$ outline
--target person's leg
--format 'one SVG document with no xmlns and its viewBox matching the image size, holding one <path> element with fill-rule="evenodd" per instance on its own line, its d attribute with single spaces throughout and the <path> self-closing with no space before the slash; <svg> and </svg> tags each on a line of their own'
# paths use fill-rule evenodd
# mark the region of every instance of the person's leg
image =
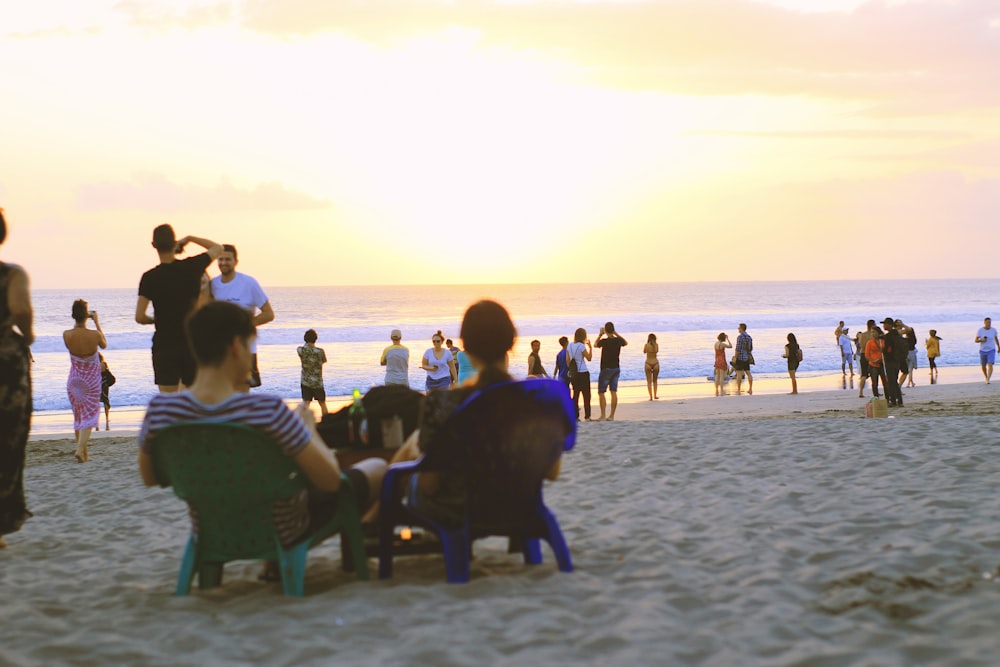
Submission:
<svg viewBox="0 0 1000 667">
<path fill-rule="evenodd" d="M 791 394 L 797 394 L 797 389 L 796 374 L 795 376 L 796 371 L 790 368 L 788 372 L 791 380 L 792 389 Z"/>
<path fill-rule="evenodd" d="M 615 416 L 618 400 L 617 395 L 618 383 L 620 375 L 620 368 L 610 369 L 608 385 L 611 395 L 609 417 L 609 421 L 613 421 Z"/>
<path fill-rule="evenodd" d="M 604 421 L 605 419 L 607 401 L 606 398 L 606 391 L 601 391 L 599 386 L 598 399 L 599 397 L 600 416 L 597 421 Z"/>
<path fill-rule="evenodd" d="M 736 393 L 739 394 L 741 393 L 741 389 L 743 378 L 744 371 L 738 368 L 736 370 Z"/>
<path fill-rule="evenodd" d="M 108 431 L 109 429 L 109 418 L 110 406 L 109 402 L 104 404 L 104 409 L 106 426 L 105 430 Z"/>
<path fill-rule="evenodd" d="M 653 379 L 652 370 L 649 364 L 644 364 L 644 368 L 647 386 L 647 391 L 649 396 L 649 400 L 653 400 Z"/>
<path fill-rule="evenodd" d="M 79 437 L 75 454 L 78 462 L 85 462 L 90 460 L 87 447 L 93 428 L 88 427 L 79 430 Z"/>
<path fill-rule="evenodd" d="M 658 399 L 658 378 L 660 370 L 660 366 L 658 362 L 655 366 L 655 370 L 653 376 L 653 387 L 654 399 Z"/>
<path fill-rule="evenodd" d="M 724 370 L 715 367 L 714 372 L 715 396 L 717 397 L 721 395 L 722 388 L 723 384 L 723 376 Z"/>
<path fill-rule="evenodd" d="M 591 406 L 591 391 L 590 372 L 582 373 L 582 386 L 584 406 L 584 415 L 586 420 L 591 420 L 592 411 Z"/>
<path fill-rule="evenodd" d="M 987 375 L 987 353 L 980 351 L 981 370 L 985 380 L 988 385 L 989 382 L 989 375 Z"/>
<path fill-rule="evenodd" d="M 752 391 L 753 379 L 751 371 L 748 369 L 746 372 L 748 383 L 748 395 L 752 395 Z"/>
</svg>

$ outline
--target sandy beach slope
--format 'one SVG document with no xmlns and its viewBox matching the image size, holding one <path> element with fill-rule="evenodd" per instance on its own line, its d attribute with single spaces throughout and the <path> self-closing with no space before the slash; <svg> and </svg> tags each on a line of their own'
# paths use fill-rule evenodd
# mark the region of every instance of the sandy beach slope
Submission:
<svg viewBox="0 0 1000 667">
<path fill-rule="evenodd" d="M 956 385 L 913 390 L 912 405 L 882 421 L 860 418 L 862 400 L 836 392 L 789 396 L 732 397 L 622 405 L 617 423 L 582 423 L 577 449 L 566 456 L 562 478 L 545 491 L 562 524 L 578 571 L 561 575 L 546 548 L 545 564 L 530 569 L 505 552 L 504 540 L 479 541 L 469 585 L 447 586 L 439 556 L 399 559 L 394 580 L 362 583 L 340 570 L 336 538 L 311 553 L 304 600 L 285 599 L 278 584 L 258 583 L 256 563 L 230 564 L 223 588 L 178 599 L 171 595 L 188 526 L 184 507 L 168 490 L 143 488 L 136 472 L 134 437 L 104 437 L 92 443 L 93 464 L 74 464 L 72 442 L 62 439 L 31 442 L 25 482 L 34 516 L 0 554 L 0 665 L 326 665 L 330 664 L 451 665 L 611 664 L 616 665 L 992 665 L 1000 651 L 1000 536 L 1000 486 L 995 385 Z"/>
</svg>

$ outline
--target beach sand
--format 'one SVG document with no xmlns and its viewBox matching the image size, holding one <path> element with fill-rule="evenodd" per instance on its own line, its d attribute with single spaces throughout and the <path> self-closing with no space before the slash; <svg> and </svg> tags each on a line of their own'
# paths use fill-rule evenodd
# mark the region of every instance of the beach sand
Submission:
<svg viewBox="0 0 1000 667">
<path fill-rule="evenodd" d="M 34 516 L 0 554 L 0 665 L 326 665 L 330 664 L 437 665 L 993 665 L 1000 650 L 1000 545 L 995 522 L 1000 513 L 1000 462 L 995 453 L 999 388 L 971 383 L 906 389 L 907 406 L 887 419 L 866 419 L 856 391 L 624 402 L 614 423 L 582 423 L 576 448 L 565 456 L 561 480 L 546 487 L 546 501 L 560 519 L 577 571 L 559 573 L 546 546 L 544 565 L 528 568 L 496 538 L 478 541 L 469 585 L 447 585 L 440 556 L 399 558 L 393 580 L 362 583 L 341 570 L 336 538 L 310 552 L 305 599 L 284 598 L 279 585 L 259 583 L 257 563 L 229 564 L 224 587 L 178 599 L 172 595 L 188 524 L 185 507 L 169 490 L 143 488 L 136 469 L 134 434 L 112 431 L 91 442 L 92 464 L 75 464 L 72 440 L 48 436 L 31 442 L 25 484 Z"/>
</svg>

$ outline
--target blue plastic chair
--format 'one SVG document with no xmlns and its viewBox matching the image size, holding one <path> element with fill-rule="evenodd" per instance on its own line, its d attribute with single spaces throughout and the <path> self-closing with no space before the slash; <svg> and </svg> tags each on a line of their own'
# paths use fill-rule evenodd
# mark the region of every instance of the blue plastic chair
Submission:
<svg viewBox="0 0 1000 667">
<path fill-rule="evenodd" d="M 342 476 L 335 515 L 314 533 L 293 546 L 285 547 L 280 542 L 273 522 L 272 511 L 275 501 L 289 498 L 310 487 L 309 480 L 292 458 L 285 456 L 278 445 L 262 431 L 240 424 L 226 423 L 185 422 L 176 424 L 157 432 L 151 441 L 152 457 L 157 480 L 164 486 L 172 486 L 176 495 L 190 504 L 197 516 L 198 530 L 191 533 L 183 557 L 176 588 L 176 595 L 188 595 L 195 574 L 199 579 L 199 589 L 221 585 L 224 563 L 234 560 L 270 560 L 279 562 L 284 594 L 302 597 L 308 549 L 335 533 L 340 531 L 344 569 L 354 566 L 361 581 L 369 577 L 358 510 L 349 478 Z"/>
<path fill-rule="evenodd" d="M 392 575 L 394 526 L 417 525 L 434 532 L 442 543 L 448 583 L 468 582 L 473 540 L 487 536 L 509 536 L 512 550 L 519 545 L 527 564 L 542 563 L 540 538 L 549 542 L 561 571 L 572 572 L 571 556 L 556 518 L 544 503 L 542 489 L 545 475 L 564 453 L 574 447 L 576 434 L 575 408 L 564 385 L 556 380 L 540 378 L 493 385 L 471 395 L 447 420 L 435 437 L 435 447 L 418 461 L 395 464 L 388 469 L 381 491 L 379 531 L 379 576 L 386 579 Z M 415 472 L 437 472 L 464 477 L 466 490 L 465 515 L 460 525 L 448 525 L 423 514 L 402 501 L 401 475 Z"/>
</svg>

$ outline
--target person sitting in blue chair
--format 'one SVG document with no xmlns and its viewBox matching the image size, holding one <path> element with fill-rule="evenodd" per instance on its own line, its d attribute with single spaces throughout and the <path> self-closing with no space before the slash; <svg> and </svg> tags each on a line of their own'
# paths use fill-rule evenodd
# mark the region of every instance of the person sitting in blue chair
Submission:
<svg viewBox="0 0 1000 667">
<path fill-rule="evenodd" d="M 458 387 L 447 391 L 429 392 L 424 401 L 419 425 L 392 459 L 392 463 L 416 460 L 435 446 L 437 436 L 448 419 L 473 393 L 490 386 L 512 381 L 508 371 L 508 356 L 517 334 L 509 313 L 501 304 L 490 300 L 482 300 L 469 307 L 463 318 L 461 333 L 465 352 L 479 373 L 474 384 Z M 408 501 L 416 509 L 427 516 L 446 523 L 460 522 L 464 516 L 466 493 L 464 480 L 457 476 L 436 472 L 415 473 L 408 492 Z M 554 481 L 559 474 L 560 458 L 545 477 Z"/>
<path fill-rule="evenodd" d="M 189 389 L 178 393 L 155 395 L 150 402 L 139 435 L 139 469 L 143 482 L 148 486 L 158 485 L 151 454 L 151 444 L 159 430 L 180 422 L 236 422 L 258 429 L 273 439 L 285 455 L 293 458 L 316 489 L 275 504 L 274 514 L 277 531 L 282 545 L 294 544 L 325 523 L 334 513 L 341 481 L 341 471 L 333 454 L 316 431 L 314 418 L 306 403 L 291 411 L 278 396 L 248 392 L 252 363 L 252 347 L 256 333 L 251 317 L 244 309 L 228 302 L 211 302 L 192 313 L 185 325 L 187 338 L 197 364 L 197 375 Z M 367 508 L 378 495 L 387 464 L 382 459 L 373 458 L 361 461 L 345 472 L 352 484 L 359 508 Z M 264 577 L 274 579 L 276 568 L 265 569 Z"/>
</svg>

